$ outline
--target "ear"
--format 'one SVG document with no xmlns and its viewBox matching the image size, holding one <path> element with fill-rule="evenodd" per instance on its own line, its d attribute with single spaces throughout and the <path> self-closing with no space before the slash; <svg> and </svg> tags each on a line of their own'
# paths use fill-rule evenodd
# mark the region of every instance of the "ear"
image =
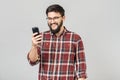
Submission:
<svg viewBox="0 0 120 80">
<path fill-rule="evenodd" d="M 65 16 L 63 16 L 63 21 L 65 21 Z"/>
</svg>

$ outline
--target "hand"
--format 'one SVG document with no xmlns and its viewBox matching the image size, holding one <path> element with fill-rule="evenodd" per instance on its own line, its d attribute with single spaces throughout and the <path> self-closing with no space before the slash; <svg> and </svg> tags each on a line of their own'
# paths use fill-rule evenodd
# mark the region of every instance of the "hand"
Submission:
<svg viewBox="0 0 120 80">
<path fill-rule="evenodd" d="M 40 47 L 40 45 L 42 37 L 40 34 L 38 35 L 37 36 L 38 33 L 34 33 L 32 36 L 32 45 L 35 46 Z"/>
<path fill-rule="evenodd" d="M 77 79 L 80 80 L 85 80 L 87 79 L 81 78 Z"/>
</svg>

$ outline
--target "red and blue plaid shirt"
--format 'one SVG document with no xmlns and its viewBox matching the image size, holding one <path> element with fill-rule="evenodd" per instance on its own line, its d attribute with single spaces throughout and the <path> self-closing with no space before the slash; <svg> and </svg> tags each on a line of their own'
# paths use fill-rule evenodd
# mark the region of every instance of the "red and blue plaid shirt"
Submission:
<svg viewBox="0 0 120 80">
<path fill-rule="evenodd" d="M 80 36 L 79 35 L 69 31 L 65 29 L 63 33 L 58 37 L 50 33 L 52 32 L 48 31 L 47 31 L 43 33 L 42 34 L 42 39 L 41 48 L 39 50 L 40 59 L 38 80 L 75 80 L 75 78 L 86 78 L 86 68 L 85 55 L 84 50 L 83 43 Z M 33 65 L 37 64 L 38 62 L 35 63 L 29 62 Z"/>
</svg>

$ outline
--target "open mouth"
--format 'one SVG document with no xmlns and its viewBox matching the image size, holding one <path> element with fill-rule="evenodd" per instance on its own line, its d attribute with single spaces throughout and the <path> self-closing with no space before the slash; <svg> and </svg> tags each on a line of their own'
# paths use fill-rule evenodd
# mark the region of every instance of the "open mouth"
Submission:
<svg viewBox="0 0 120 80">
<path fill-rule="evenodd" d="M 53 30 L 57 29 L 58 25 L 56 24 L 52 24 L 51 26 Z"/>
</svg>

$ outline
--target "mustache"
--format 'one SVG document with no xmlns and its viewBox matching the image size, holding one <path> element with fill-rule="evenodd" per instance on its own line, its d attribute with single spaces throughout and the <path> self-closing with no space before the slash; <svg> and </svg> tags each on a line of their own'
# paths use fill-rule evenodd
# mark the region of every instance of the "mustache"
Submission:
<svg viewBox="0 0 120 80">
<path fill-rule="evenodd" d="M 52 24 L 59 25 L 56 23 L 51 23 L 50 26 L 54 25 Z"/>
</svg>

